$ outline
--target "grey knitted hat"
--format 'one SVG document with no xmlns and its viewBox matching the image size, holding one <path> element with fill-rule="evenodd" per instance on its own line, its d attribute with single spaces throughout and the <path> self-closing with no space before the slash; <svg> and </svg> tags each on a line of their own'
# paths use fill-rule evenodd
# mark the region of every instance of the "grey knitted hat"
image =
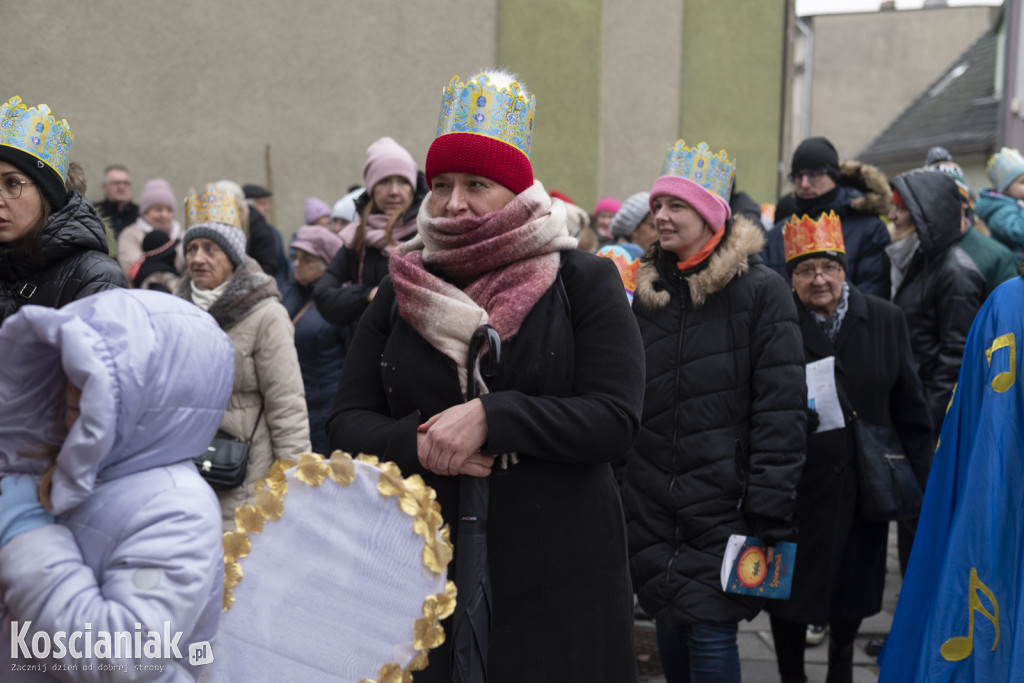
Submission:
<svg viewBox="0 0 1024 683">
<path fill-rule="evenodd" d="M 246 248 L 246 235 L 236 226 L 219 223 L 202 223 L 190 227 L 183 236 L 183 249 L 187 252 L 189 242 L 195 238 L 206 238 L 218 245 L 228 257 L 234 268 L 238 268 L 244 260 Z"/>
<path fill-rule="evenodd" d="M 614 217 L 610 225 L 610 235 L 615 238 L 629 238 L 649 211 L 649 192 L 640 192 L 630 196 L 623 202 L 621 207 Z"/>
</svg>

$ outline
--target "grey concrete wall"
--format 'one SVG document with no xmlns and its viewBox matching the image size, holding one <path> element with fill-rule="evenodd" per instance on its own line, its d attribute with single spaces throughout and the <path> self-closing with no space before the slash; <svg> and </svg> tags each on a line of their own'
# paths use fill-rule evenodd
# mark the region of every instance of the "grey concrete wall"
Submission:
<svg viewBox="0 0 1024 683">
<path fill-rule="evenodd" d="M 601 26 L 600 139 L 597 183 L 599 196 L 611 196 L 623 199 L 636 192 L 648 191 L 660 172 L 668 148 L 678 137 L 680 116 L 683 7 L 683 0 L 604 0 Z"/>
<path fill-rule="evenodd" d="M 883 130 L 966 49 L 991 25 L 992 10 L 988 7 L 958 7 L 856 14 L 818 16 L 809 21 L 814 32 L 813 77 L 810 134 L 827 136 L 836 145 L 841 158 L 852 158 Z M 788 168 L 792 149 L 783 157 Z M 794 135 L 793 147 L 801 140 Z"/>
<path fill-rule="evenodd" d="M 464 76 L 496 62 L 497 0 L 447 0 L 442 4 L 396 0 L 294 0 L 288 3 L 130 0 L 92 0 L 85 2 L 37 1 L 7 4 L 3 11 L 4 75 L 0 96 L 5 101 L 17 93 L 29 104 L 47 103 L 59 118 L 66 118 L 75 136 L 72 158 L 85 165 L 91 198 L 99 198 L 103 166 L 116 161 L 130 167 L 138 194 L 147 178 L 165 177 L 180 198 L 193 186 L 226 177 L 242 182 L 265 182 L 264 149 L 271 145 L 277 225 L 286 236 L 301 226 L 304 197 L 317 196 L 332 204 L 349 184 L 361 182 L 366 146 L 384 134 L 398 139 L 421 165 L 435 131 L 443 86 L 454 73 Z"/>
</svg>

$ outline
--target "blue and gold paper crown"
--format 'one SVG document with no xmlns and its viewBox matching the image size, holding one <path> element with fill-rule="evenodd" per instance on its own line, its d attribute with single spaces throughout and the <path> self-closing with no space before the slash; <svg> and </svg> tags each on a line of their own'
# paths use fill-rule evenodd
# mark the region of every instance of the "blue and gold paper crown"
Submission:
<svg viewBox="0 0 1024 683">
<path fill-rule="evenodd" d="M 529 158 L 536 101 L 534 96 L 524 97 L 519 82 L 513 81 L 506 87 L 500 90 L 490 83 L 490 77 L 484 72 L 464 83 L 454 75 L 445 88 L 435 138 L 450 133 L 472 133 L 500 140 L 513 146 Z"/>
<path fill-rule="evenodd" d="M 213 223 L 232 226 L 241 229 L 239 212 L 235 195 L 227 190 L 219 190 L 213 185 L 208 185 L 202 193 L 197 193 L 195 189 L 190 190 L 185 202 L 186 229 L 198 225 L 204 225 Z"/>
<path fill-rule="evenodd" d="M 728 204 L 736 162 L 730 162 L 724 149 L 717 154 L 713 154 L 704 141 L 694 148 L 687 147 L 683 139 L 679 139 L 669 150 L 662 172 L 662 176 L 675 176 L 688 179 L 720 197 Z"/>
<path fill-rule="evenodd" d="M 14 96 L 0 107 L 0 144 L 18 149 L 40 160 L 58 174 L 62 180 L 66 180 L 70 153 L 73 137 L 66 120 L 57 121 L 50 113 L 49 107 L 44 104 L 30 108 L 26 107 L 19 96 Z"/>
</svg>

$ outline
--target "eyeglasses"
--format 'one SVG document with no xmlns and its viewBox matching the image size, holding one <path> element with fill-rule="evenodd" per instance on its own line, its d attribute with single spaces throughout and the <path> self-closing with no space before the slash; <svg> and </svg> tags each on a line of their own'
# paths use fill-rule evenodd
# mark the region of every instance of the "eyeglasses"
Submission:
<svg viewBox="0 0 1024 683">
<path fill-rule="evenodd" d="M 17 199 L 22 195 L 22 185 L 33 185 L 34 183 L 28 180 L 20 180 L 14 177 L 7 177 L 0 180 L 0 194 L 3 198 L 11 200 Z"/>
<path fill-rule="evenodd" d="M 843 267 L 838 264 L 831 263 L 826 265 L 820 270 L 810 266 L 799 267 L 793 271 L 792 276 L 794 280 L 813 281 L 817 276 L 821 275 L 827 280 L 835 280 L 843 271 Z"/>
<path fill-rule="evenodd" d="M 106 180 L 105 184 L 113 186 L 131 186 L 131 180 Z"/>
<path fill-rule="evenodd" d="M 808 170 L 791 173 L 788 176 L 789 181 L 795 184 L 799 184 L 805 179 L 812 183 L 818 180 L 826 174 L 826 169 L 815 169 L 813 170 Z"/>
</svg>

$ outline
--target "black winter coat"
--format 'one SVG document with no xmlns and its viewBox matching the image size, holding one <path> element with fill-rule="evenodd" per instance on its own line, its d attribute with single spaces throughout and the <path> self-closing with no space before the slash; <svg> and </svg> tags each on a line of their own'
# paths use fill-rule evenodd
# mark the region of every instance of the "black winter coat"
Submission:
<svg viewBox="0 0 1024 683">
<path fill-rule="evenodd" d="M 310 438 L 314 452 L 329 456 L 330 450 L 326 430 L 326 424 L 343 367 L 348 341 L 348 331 L 338 328 L 325 321 L 314 306 L 309 306 L 298 320 L 293 320 L 311 300 L 312 287 L 304 287 L 292 281 L 282 298 L 282 302 L 294 323 L 295 333 L 294 339 L 305 390 L 305 399 L 309 417 Z"/>
<path fill-rule="evenodd" d="M 871 165 L 848 161 L 842 163 L 838 191 L 832 201 L 813 207 L 813 219 L 823 212 L 834 210 L 840 218 L 847 259 L 847 278 L 862 291 L 889 301 L 891 293 L 889 260 L 884 248 L 890 244 L 890 237 L 885 224 L 879 216 L 888 213 L 891 193 L 885 175 Z M 769 232 L 763 256 L 765 263 L 790 282 L 786 269 L 782 226 L 805 202 L 788 195 L 779 201 L 775 228 Z"/>
<path fill-rule="evenodd" d="M 337 253 L 315 286 L 313 295 L 316 307 L 327 321 L 340 328 L 347 328 L 354 334 L 355 325 L 369 304 L 369 292 L 378 286 L 388 273 L 389 263 L 387 254 L 378 248 L 366 247 L 362 256 L 347 246 L 343 246 Z M 406 223 L 416 220 L 420 205 L 429 191 L 423 173 L 419 172 L 411 207 L 401 216 L 400 223 Z M 356 199 L 356 209 L 360 216 L 370 200 L 369 192 L 365 192 Z M 412 239 L 414 231 L 404 239 Z"/>
<path fill-rule="evenodd" d="M 564 253 L 559 277 L 525 318 L 518 334 L 503 345 L 500 375 L 486 380 L 491 392 L 481 397 L 487 416 L 487 453 L 518 453 L 519 463 L 490 474 L 488 542 L 494 604 L 488 683 L 636 681 L 633 648 L 633 602 L 629 581 L 624 519 L 609 463 L 626 453 L 639 430 L 644 370 L 640 337 L 613 263 L 576 250 Z M 463 401 L 455 364 L 425 340 L 394 309 L 394 287 L 387 277 L 361 320 L 349 350 L 328 428 L 332 447 L 356 453 L 364 451 L 398 463 L 404 476 L 420 474 L 436 491 L 445 519 L 457 533 L 459 479 L 425 472 L 416 456 L 416 428 L 432 415 Z M 430 655 L 430 668 L 415 675 L 414 681 L 449 681 L 450 640 Z"/>
<path fill-rule="evenodd" d="M 865 520 L 858 511 L 859 488 L 852 415 L 870 424 L 894 426 L 922 485 L 926 480 L 933 447 L 929 412 L 917 374 L 903 311 L 894 305 L 850 287 L 848 308 L 834 347 L 804 305 L 796 300 L 807 363 L 835 356 L 835 374 L 848 427 L 809 435 L 806 461 L 797 490 L 798 549 L 790 598 L 785 601 L 769 600 L 767 609 L 775 616 L 801 623 L 826 624 L 831 620 L 857 620 L 880 611 L 884 586 L 888 523 Z"/>
<path fill-rule="evenodd" d="M 279 270 L 279 256 L 278 251 L 281 239 L 275 227 L 270 224 L 260 211 L 250 206 L 249 211 L 249 226 L 246 247 L 246 254 L 252 257 L 260 266 L 264 273 L 276 278 Z"/>
<path fill-rule="evenodd" d="M 646 386 L 641 433 L 628 458 L 624 495 L 628 522 L 632 579 L 642 607 L 660 622 L 673 626 L 706 622 L 734 622 L 754 616 L 764 603 L 761 599 L 724 593 L 720 583 L 720 568 L 730 534 L 787 536 L 791 531 L 797 484 L 804 461 L 806 388 L 803 354 L 795 307 L 785 282 L 761 262 L 758 253 L 764 245 L 763 231 L 749 220 L 739 216 L 726 226 L 726 234 L 709 259 L 693 269 L 679 273 L 674 254 L 660 255 L 639 268 L 633 308 L 640 326 L 646 357 Z"/>
<path fill-rule="evenodd" d="M 952 178 L 934 171 L 918 170 L 894 177 L 892 182 L 913 218 L 920 244 L 893 299 L 905 314 L 910 332 L 911 344 L 936 436 L 941 427 L 945 412 L 958 376 L 967 336 L 974 318 L 984 299 L 985 281 L 975 264 L 958 245 L 961 235 L 961 210 L 958 191 Z"/>
<path fill-rule="evenodd" d="M 108 248 L 104 226 L 93 205 L 77 192 L 71 192 L 64 208 L 52 214 L 41 231 L 35 249 L 28 252 L 23 248 L 0 245 L 0 323 L 24 305 L 29 304 L 58 308 L 70 302 L 106 289 L 129 286 L 126 276 L 116 262 L 107 255 Z"/>
</svg>

